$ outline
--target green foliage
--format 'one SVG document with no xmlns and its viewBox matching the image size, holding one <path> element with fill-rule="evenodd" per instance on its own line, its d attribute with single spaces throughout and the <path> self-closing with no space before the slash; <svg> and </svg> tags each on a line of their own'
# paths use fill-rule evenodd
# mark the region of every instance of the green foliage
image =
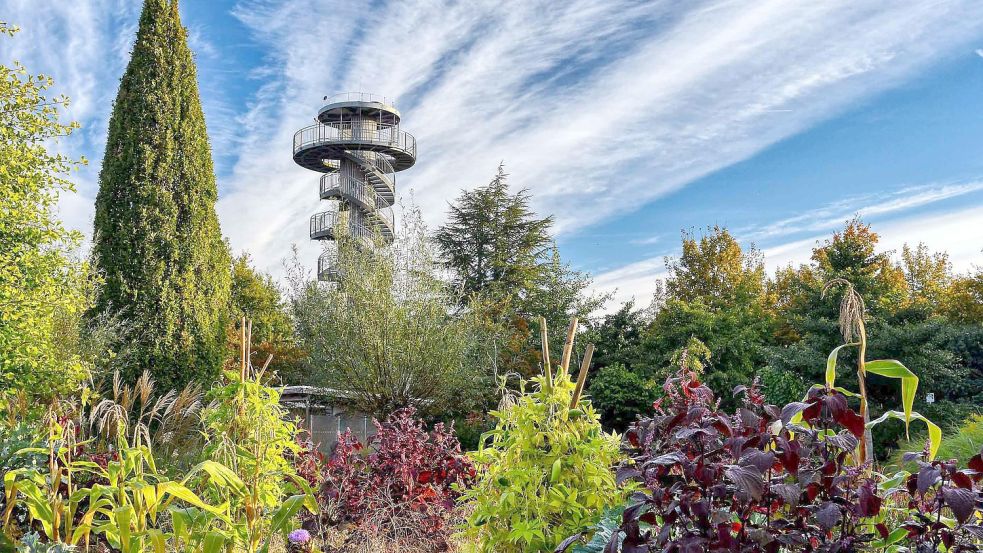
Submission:
<svg viewBox="0 0 983 553">
<path fill-rule="evenodd" d="M 948 318 L 955 322 L 969 324 L 978 324 L 983 323 L 983 268 L 977 268 L 974 273 L 956 278 L 948 291 L 945 301 L 943 311 Z"/>
<path fill-rule="evenodd" d="M 228 504 L 231 523 L 228 531 L 253 551 L 274 531 L 271 527 L 285 524 L 277 518 L 278 508 L 289 503 L 295 514 L 304 504 L 316 510 L 307 489 L 285 502 L 290 483 L 302 486 L 288 457 L 300 450 L 297 441 L 298 430 L 279 403 L 279 392 L 262 384 L 262 375 L 225 371 L 225 383 L 210 390 L 206 397 L 211 401 L 202 414 L 206 444 L 203 453 L 204 459 L 219 462 L 229 470 L 221 475 L 212 474 L 211 483 L 204 494 L 216 503 Z M 193 528 L 199 517 L 188 514 L 188 525 Z"/>
<path fill-rule="evenodd" d="M 60 110 L 68 105 L 68 98 L 47 96 L 54 81 L 47 75 L 32 75 L 17 61 L 12 66 L 0 65 L 0 221 L 0 391 L 11 389 L 25 390 L 43 401 L 73 389 L 86 375 L 86 364 L 78 353 L 67 348 L 61 333 L 65 322 L 77 318 L 87 306 L 87 267 L 75 260 L 73 253 L 81 241 L 80 233 L 67 231 L 58 220 L 54 210 L 60 193 L 75 191 L 67 176 L 86 161 L 75 160 L 49 150 L 78 127 L 77 123 L 60 123 Z M 16 29 L 0 21 L 0 34 L 13 35 Z"/>
<path fill-rule="evenodd" d="M 517 293 L 521 296 L 535 287 L 536 281 L 544 277 L 544 263 L 552 243 L 549 230 L 553 222 L 552 217 L 537 219 L 529 207 L 529 191 L 521 190 L 515 194 L 510 194 L 504 166 L 500 165 L 496 176 L 488 185 L 465 192 L 451 205 L 446 224 L 436 231 L 436 240 L 464 295 L 464 301 L 473 295 L 489 292 L 497 298 Z"/>
<path fill-rule="evenodd" d="M 605 428 L 623 432 L 639 415 L 648 413 L 659 394 L 654 381 L 646 380 L 637 373 L 629 370 L 619 363 L 602 368 L 591 380 L 589 390 L 592 403 L 600 413 L 600 419 Z"/>
<path fill-rule="evenodd" d="M 672 359 L 674 353 L 686 348 L 691 339 L 696 338 L 711 351 L 712 359 L 705 369 L 705 382 L 728 407 L 734 404 L 732 391 L 735 386 L 749 382 L 764 360 L 764 345 L 774 333 L 774 321 L 767 309 L 763 260 L 759 251 L 752 247 L 745 250 L 726 229 L 714 227 L 700 238 L 684 233 L 681 257 L 666 260 L 669 276 L 666 281 L 664 297 L 656 297 L 656 312 L 650 324 L 643 330 L 639 347 L 639 362 L 649 367 L 668 367 L 676 365 Z"/>
<path fill-rule="evenodd" d="M 303 505 L 314 506 L 308 489 L 304 495 L 288 498 L 269 514 L 263 537 L 251 541 L 244 519 L 233 518 L 228 497 L 245 501 L 251 489 L 230 470 L 215 461 L 204 461 L 187 472 L 181 481 L 171 480 L 160 473 L 150 448 L 146 445 L 132 446 L 125 441 L 125 429 L 119 436 L 118 448 L 103 466 L 95 462 L 75 458 L 74 451 L 85 444 L 73 443 L 75 428 L 61 425 L 56 417 L 50 417 L 47 446 L 33 449 L 28 452 L 49 457 L 47 472 L 35 467 L 10 470 L 4 476 L 8 506 L 4 512 L 5 531 L 10 528 L 10 516 L 15 506 L 24 506 L 41 528 L 50 547 L 76 545 L 88 547 L 97 535 L 120 553 L 180 551 L 211 553 L 238 545 L 251 552 L 268 550 L 273 532 L 286 533 L 291 520 Z M 227 500 L 217 505 L 205 503 L 192 489 L 189 482 L 200 481 L 209 495 L 222 497 Z M 32 538 L 27 537 L 25 547 L 34 547 Z"/>
<path fill-rule="evenodd" d="M 394 244 L 369 250 L 344 240 L 339 243 L 340 283 L 311 282 L 302 270 L 291 273 L 291 302 L 300 346 L 310 353 L 305 384 L 324 386 L 345 392 L 339 399 L 357 410 L 380 418 L 400 408 L 414 406 L 422 413 L 433 414 L 469 408 L 489 386 L 482 382 L 481 358 L 474 355 L 475 350 L 485 347 L 477 339 L 480 335 L 468 313 L 452 314 L 458 299 L 441 279 L 433 248 L 417 211 L 402 217 L 403 225 Z"/>
<path fill-rule="evenodd" d="M 278 285 L 269 274 L 259 272 L 253 266 L 249 254 L 244 253 L 232 260 L 232 277 L 230 297 L 231 313 L 236 320 L 244 317 L 252 323 L 252 338 L 254 342 L 281 341 L 290 339 L 293 333 L 292 324 Z"/>
<path fill-rule="evenodd" d="M 46 416 L 47 436 L 42 447 L 26 449 L 24 453 L 47 457 L 46 467 L 32 466 L 10 470 L 4 474 L 4 485 L 7 504 L 3 514 L 5 532 L 11 528 L 11 516 L 16 506 L 23 506 L 38 525 L 49 542 L 88 546 L 93 534 L 97 534 L 122 553 L 139 553 L 152 543 L 155 551 L 163 551 L 166 537 L 159 525 L 158 516 L 177 500 L 216 512 L 221 511 L 205 504 L 182 482 L 171 481 L 158 474 L 153 457 L 148 446 L 131 446 L 125 442 L 125 429 L 121 429 L 115 454 L 104 467 L 92 461 L 78 458 L 78 453 L 87 443 L 77 441 L 80 430 L 70 412 L 56 406 Z"/>
<path fill-rule="evenodd" d="M 796 401 L 803 397 L 808 387 L 805 381 L 798 375 L 792 372 L 767 366 L 760 371 L 760 382 L 764 393 L 769 403 L 784 405 Z"/>
<path fill-rule="evenodd" d="M 749 382 L 758 368 L 763 364 L 764 352 L 763 344 L 771 333 L 771 323 L 760 305 L 739 305 L 715 308 L 699 301 L 689 302 L 670 300 L 656 315 L 651 325 L 644 333 L 641 347 L 643 359 L 649 367 L 667 367 L 675 365 L 672 359 L 674 353 L 687 346 L 691 339 L 696 338 L 708 348 L 712 356 L 704 371 L 706 384 L 721 398 L 725 405 L 733 405 L 734 400 L 731 392 L 735 386 Z"/>
<path fill-rule="evenodd" d="M 286 455 L 297 450 L 296 439 L 297 429 L 279 403 L 279 393 L 274 389 L 263 385 L 259 377 L 242 378 L 237 372 L 225 371 L 225 384 L 211 389 L 207 394 L 209 404 L 201 414 L 207 442 L 203 452 L 204 458 L 223 461 L 243 480 L 255 480 L 260 506 L 269 507 L 280 502 L 281 484 L 287 475 L 294 474 Z"/>
<path fill-rule="evenodd" d="M 956 459 L 959 466 L 965 466 L 973 456 L 978 455 L 983 447 L 983 414 L 974 414 L 966 419 L 954 434 L 943 437 L 935 457 L 942 460 Z M 904 453 L 923 451 L 928 445 L 927 436 L 921 435 L 906 443 L 890 457 L 889 463 L 896 466 L 906 466 L 910 471 L 915 468 L 914 463 L 908 464 L 903 462 Z"/>
<path fill-rule="evenodd" d="M 218 376 L 225 351 L 226 314 L 230 284 L 228 251 L 222 239 L 214 207 L 217 193 L 211 153 L 198 93 L 195 66 L 175 0 L 146 0 L 129 64 L 122 79 L 110 121 L 95 212 L 94 259 L 105 281 L 97 302 L 96 313 L 117 313 L 133 327 L 128 338 L 135 352 L 123 368 L 125 380 L 134 381 L 146 369 L 151 370 L 161 387 L 178 389 L 191 380 L 210 382 Z"/>
<path fill-rule="evenodd" d="M 908 295 L 905 273 L 892 262 L 888 252 L 877 252 L 878 235 L 869 226 L 856 217 L 847 223 L 842 231 L 834 233 L 832 238 L 813 250 L 812 258 L 821 284 L 839 278 L 851 283 L 859 295 L 865 299 L 867 310 L 876 317 L 905 303 Z M 821 289 L 812 291 L 813 309 L 824 311 L 827 317 L 835 318 L 837 310 L 836 301 L 830 297 L 824 298 Z"/>
<path fill-rule="evenodd" d="M 19 553 L 70 553 L 77 550 L 74 546 L 59 543 L 51 544 L 46 544 L 41 542 L 41 536 L 37 533 L 31 533 L 21 539 L 21 543 L 16 550 Z M 4 536 L 0 536 L 0 552 L 7 553 L 8 550 L 3 548 L 6 542 Z M 15 551 L 11 543 L 9 551 Z"/>
<path fill-rule="evenodd" d="M 586 328 L 584 336 L 587 342 L 595 344 L 595 352 L 592 359 L 592 368 L 603 367 L 619 363 L 630 369 L 645 370 L 644 366 L 635 367 L 639 354 L 638 350 L 643 330 L 649 323 L 645 313 L 635 308 L 634 299 L 623 304 L 616 312 L 605 315 L 602 320 L 596 322 L 586 321 Z"/>
<path fill-rule="evenodd" d="M 552 384 L 543 377 L 534 378 L 534 391 L 525 392 L 526 383 L 522 383 L 520 394 L 491 414 L 498 420 L 495 429 L 487 433 L 487 441 L 473 456 L 479 468 L 478 483 L 464 494 L 463 500 L 471 510 L 465 534 L 477 540 L 483 552 L 507 553 L 550 552 L 567 536 L 591 530 L 604 510 L 621 503 L 626 495 L 616 487 L 611 467 L 618 461 L 618 436 L 603 432 L 596 412 L 589 402 L 582 402 L 574 409 L 569 408 L 575 383 L 561 370 Z"/>
<path fill-rule="evenodd" d="M 698 239 L 691 234 L 683 233 L 682 253 L 679 259 L 668 259 L 665 265 L 671 276 L 666 281 L 667 297 L 682 302 L 700 302 L 712 308 L 759 301 L 764 290 L 764 266 L 762 254 L 753 246 L 745 252 L 727 229 L 715 226 Z"/>
<path fill-rule="evenodd" d="M 606 510 L 592 532 L 592 537 L 585 543 L 578 544 L 572 549 L 573 553 L 603 553 L 606 547 L 610 542 L 615 533 L 619 531 L 625 506 L 621 506 Z M 614 542 L 620 546 L 623 541 L 623 536 Z"/>
<path fill-rule="evenodd" d="M 527 376 L 534 374 L 540 362 L 538 334 L 531 331 L 530 321 L 541 316 L 545 317 L 552 332 L 560 336 L 572 315 L 584 320 L 602 305 L 608 297 L 587 294 L 591 280 L 587 274 L 574 270 L 562 260 L 550 234 L 553 217 L 538 218 L 529 206 L 530 198 L 527 190 L 510 193 L 504 166 L 500 166 L 494 179 L 487 185 L 463 192 L 450 207 L 447 223 L 436 231 L 435 240 L 445 265 L 453 271 L 454 283 L 462 292 L 458 302 L 486 320 L 484 324 L 490 329 L 495 352 L 493 361 L 499 373 L 514 372 Z"/>
<path fill-rule="evenodd" d="M 251 333 L 252 347 L 259 361 L 264 362 L 272 354 L 272 361 L 268 368 L 287 383 L 304 382 L 304 352 L 297 345 L 288 307 L 282 296 L 280 288 L 269 274 L 260 272 L 252 266 L 250 256 L 244 253 L 234 259 L 232 265 L 232 281 L 230 299 L 230 310 L 234 324 L 228 330 L 230 348 L 234 354 L 227 357 L 226 368 L 234 368 L 241 345 L 241 333 L 236 326 L 244 318 L 249 321 Z"/>
</svg>

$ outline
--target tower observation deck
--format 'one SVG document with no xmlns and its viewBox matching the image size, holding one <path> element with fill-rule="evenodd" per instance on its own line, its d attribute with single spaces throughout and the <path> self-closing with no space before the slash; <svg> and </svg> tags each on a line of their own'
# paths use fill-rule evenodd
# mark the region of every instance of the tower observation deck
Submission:
<svg viewBox="0 0 983 553">
<path fill-rule="evenodd" d="M 393 205 L 395 198 L 395 173 L 411 167 L 416 162 L 416 139 L 400 129 L 400 113 L 387 98 L 364 93 L 345 93 L 330 97 L 317 114 L 317 123 L 296 132 L 293 141 L 293 159 L 300 166 L 320 173 L 319 198 L 330 202 L 329 209 L 313 214 L 310 219 L 310 239 L 332 241 L 318 260 L 318 280 L 336 281 L 339 275 L 336 233 L 343 233 L 370 248 L 378 236 L 386 243 L 391 243 L 395 236 Z"/>
</svg>

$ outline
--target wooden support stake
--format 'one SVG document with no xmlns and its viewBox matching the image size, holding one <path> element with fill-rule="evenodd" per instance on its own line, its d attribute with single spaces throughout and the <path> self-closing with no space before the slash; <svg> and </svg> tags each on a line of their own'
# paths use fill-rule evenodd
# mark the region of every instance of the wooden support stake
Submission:
<svg viewBox="0 0 983 553">
<path fill-rule="evenodd" d="M 247 377 L 248 375 L 248 369 L 252 367 L 251 360 L 251 344 L 252 326 L 252 322 L 250 319 L 247 324 L 247 328 L 248 328 L 246 344 L 247 346 L 247 353 L 246 357 L 247 365 L 246 363 L 247 371 Z"/>
<path fill-rule="evenodd" d="M 240 372 L 243 380 L 245 380 L 246 366 L 246 318 L 242 316 L 240 330 Z"/>
<path fill-rule="evenodd" d="M 257 376 L 260 380 L 273 359 L 273 355 L 271 354 L 270 354 L 260 370 Z"/>
<path fill-rule="evenodd" d="M 570 322 L 561 360 L 561 368 L 559 372 L 564 374 L 568 374 L 570 360 L 576 332 L 578 324 L 578 317 L 573 317 Z"/>
<path fill-rule="evenodd" d="M 553 377 L 550 362 L 549 352 L 548 333 L 545 317 L 541 316 L 540 318 L 541 332 L 542 351 L 544 372 L 548 386 L 551 386 L 553 382 Z"/>
<path fill-rule="evenodd" d="M 571 402 L 570 408 L 572 409 L 576 408 L 583 391 L 590 366 L 594 349 L 594 344 L 589 344 L 586 349 L 578 377 L 577 383 Z"/>
</svg>

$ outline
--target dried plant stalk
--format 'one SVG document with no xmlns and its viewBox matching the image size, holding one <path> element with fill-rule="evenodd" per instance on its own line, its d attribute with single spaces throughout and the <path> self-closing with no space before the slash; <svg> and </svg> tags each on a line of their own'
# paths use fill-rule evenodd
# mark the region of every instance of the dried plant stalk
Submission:
<svg viewBox="0 0 983 553">
<path fill-rule="evenodd" d="M 546 378 L 547 385 L 551 385 L 553 381 L 553 377 L 550 364 L 548 334 L 548 329 L 545 317 L 540 316 L 542 356 L 543 360 L 544 374 Z"/>
<path fill-rule="evenodd" d="M 570 360 L 575 336 L 578 324 L 578 317 L 573 317 L 570 322 L 566 339 L 562 355 L 560 372 L 564 373 L 568 373 Z"/>
<path fill-rule="evenodd" d="M 866 347 L 865 310 L 865 303 L 862 297 L 856 290 L 852 283 L 842 278 L 836 278 L 827 282 L 822 291 L 822 298 L 833 286 L 844 286 L 846 290 L 841 300 L 840 304 L 838 321 L 841 334 L 846 343 L 851 343 L 856 340 L 858 347 L 858 357 L 857 370 L 860 399 L 860 414 L 865 424 L 870 421 L 868 409 L 868 397 L 865 380 L 866 373 L 865 364 Z M 869 458 L 869 452 L 873 450 L 871 433 L 869 427 L 864 434 L 864 438 L 859 445 L 859 457 L 860 463 L 866 463 Z"/>
<path fill-rule="evenodd" d="M 572 409 L 576 407 L 582 394 L 585 384 L 595 346 L 593 344 L 589 344 L 586 349 L 581 365 L 575 390 L 571 400 L 570 408 Z"/>
</svg>

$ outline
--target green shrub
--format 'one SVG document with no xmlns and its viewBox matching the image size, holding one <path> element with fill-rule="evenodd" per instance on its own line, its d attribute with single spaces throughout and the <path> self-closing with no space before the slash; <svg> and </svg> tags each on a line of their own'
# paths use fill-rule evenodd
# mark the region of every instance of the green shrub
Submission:
<svg viewBox="0 0 983 553">
<path fill-rule="evenodd" d="M 807 392 L 808 386 L 803 378 L 791 371 L 773 367 L 767 366 L 760 371 L 760 383 L 764 393 L 770 403 L 778 405 L 784 405 L 798 400 Z"/>
<path fill-rule="evenodd" d="M 652 404 L 659 395 L 654 385 L 635 372 L 629 370 L 619 362 L 601 369 L 592 381 L 589 389 L 592 403 L 600 413 L 600 419 L 605 428 L 615 430 L 620 432 L 626 430 L 639 414 L 647 414 L 651 409 Z"/>
<path fill-rule="evenodd" d="M 552 385 L 546 377 L 534 377 L 535 391 L 526 392 L 529 383 L 522 382 L 518 397 L 506 396 L 503 408 L 490 414 L 497 420 L 496 428 L 485 435 L 480 449 L 471 455 L 479 467 L 478 483 L 462 497 L 471 510 L 464 536 L 475 539 L 481 552 L 508 553 L 551 552 L 567 536 L 591 530 L 606 509 L 622 503 L 625 498 L 624 492 L 618 490 L 611 467 L 619 460 L 619 438 L 603 431 L 597 413 L 589 402 L 582 402 L 575 408 L 570 408 L 575 385 L 562 369 Z"/>
<path fill-rule="evenodd" d="M 84 358 L 67 346 L 64 333 L 88 306 L 86 290 L 91 274 L 77 256 L 82 237 L 80 233 L 68 230 L 58 218 L 58 202 L 60 195 L 75 192 L 69 176 L 86 162 L 57 153 L 55 146 L 80 126 L 76 123 L 63 123 L 61 117 L 69 101 L 66 97 L 50 95 L 55 82 L 47 75 L 31 73 L 17 61 L 0 65 L 0 212 L 0 390 L 22 390 L 43 401 L 70 391 L 88 375 Z M 0 35 L 14 35 L 18 28 L 0 21 Z"/>
</svg>

